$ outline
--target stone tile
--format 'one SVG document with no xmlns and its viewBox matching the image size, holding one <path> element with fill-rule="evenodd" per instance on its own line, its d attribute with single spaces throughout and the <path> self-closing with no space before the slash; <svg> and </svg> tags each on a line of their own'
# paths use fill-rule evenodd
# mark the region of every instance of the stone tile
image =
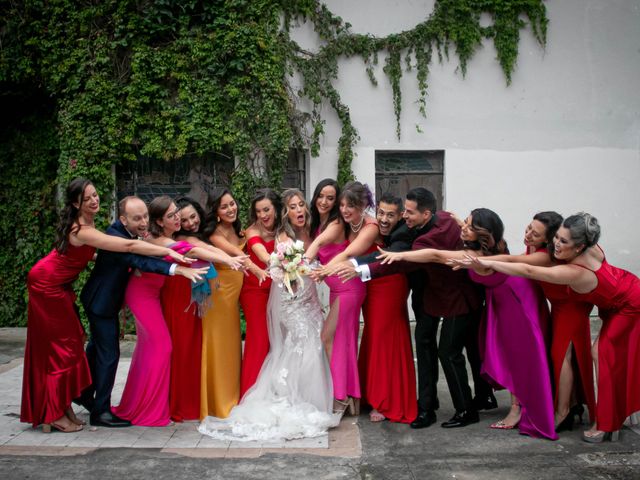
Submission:
<svg viewBox="0 0 640 480">
<path fill-rule="evenodd" d="M 34 430 L 34 429 L 28 427 L 20 433 L 14 436 L 12 439 L 5 443 L 5 445 L 22 446 L 30 446 L 32 447 L 42 445 L 46 440 L 48 434 L 44 434 L 40 428 Z M 53 431 L 50 435 L 56 434 Z"/>
<path fill-rule="evenodd" d="M 211 448 L 215 449 L 217 448 L 228 449 L 231 442 L 222 440 L 214 439 L 208 436 L 202 435 L 200 440 L 198 443 L 196 448 Z"/>
<path fill-rule="evenodd" d="M 246 442 L 232 441 L 229 446 L 229 449 L 261 449 L 262 447 L 263 442 L 259 441 L 248 441 Z"/>
<path fill-rule="evenodd" d="M 319 449 L 325 449 L 329 448 L 329 434 L 318 437 L 290 440 L 286 441 L 283 448 L 306 449 L 314 448 Z M 264 448 L 270 448 L 266 444 Z"/>
<path fill-rule="evenodd" d="M 174 428 L 158 427 L 146 427 L 141 436 L 137 439 L 133 445 L 134 448 L 163 448 L 175 433 Z"/>
<path fill-rule="evenodd" d="M 167 442 L 164 448 L 196 448 L 198 444 L 201 440 L 202 436 L 197 430 L 193 429 L 194 430 L 177 430 Z"/>
<path fill-rule="evenodd" d="M 129 428 L 113 429 L 108 437 L 100 444 L 100 448 L 116 448 L 114 447 L 131 448 L 136 443 L 143 433 L 143 429 L 135 427 Z"/>
</svg>

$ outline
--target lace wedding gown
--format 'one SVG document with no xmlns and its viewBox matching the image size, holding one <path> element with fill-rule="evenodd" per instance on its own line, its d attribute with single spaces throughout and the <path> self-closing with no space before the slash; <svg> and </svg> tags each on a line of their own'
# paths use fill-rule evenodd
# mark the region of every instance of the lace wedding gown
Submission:
<svg viewBox="0 0 640 480">
<path fill-rule="evenodd" d="M 332 413 L 333 399 L 332 381 L 328 363 L 320 337 L 323 317 L 314 282 L 305 278 L 304 285 L 292 297 L 283 286 L 274 281 L 271 287 L 267 310 L 270 350 L 254 386 L 250 388 L 237 406 L 233 408 L 227 418 L 205 417 L 197 429 L 202 433 L 217 439 L 239 441 L 294 439 L 324 435 L 330 427 L 338 426 L 340 416 Z"/>
</svg>

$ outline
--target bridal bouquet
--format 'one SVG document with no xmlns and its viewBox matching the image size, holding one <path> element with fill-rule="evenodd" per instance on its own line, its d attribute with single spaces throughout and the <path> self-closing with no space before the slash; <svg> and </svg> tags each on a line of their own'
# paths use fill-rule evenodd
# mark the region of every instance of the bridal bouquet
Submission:
<svg viewBox="0 0 640 480">
<path fill-rule="evenodd" d="M 311 268 L 309 264 L 303 256 L 304 252 L 304 243 L 299 240 L 294 241 L 289 239 L 285 242 L 281 242 L 277 243 L 274 251 L 270 256 L 269 267 L 270 274 L 272 279 L 279 282 L 285 286 L 290 294 L 294 296 L 292 285 L 296 282 L 300 282 L 300 287 L 304 287 L 304 282 L 302 276 L 310 274 Z"/>
</svg>

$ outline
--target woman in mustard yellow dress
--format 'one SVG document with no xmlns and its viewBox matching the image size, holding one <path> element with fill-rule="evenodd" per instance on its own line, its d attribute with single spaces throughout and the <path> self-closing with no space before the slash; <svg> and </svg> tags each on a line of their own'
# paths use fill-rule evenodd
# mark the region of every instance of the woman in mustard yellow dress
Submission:
<svg viewBox="0 0 640 480">
<path fill-rule="evenodd" d="M 202 319 L 202 353 L 200 419 L 209 416 L 225 418 L 240 399 L 241 343 L 239 301 L 239 297 L 243 282 L 244 273 L 216 263 L 215 266 L 219 274 L 217 279 L 212 279 L 212 294 L 210 306 L 204 313 Z M 230 191 L 224 188 L 215 190 L 209 195 L 207 217 L 205 222 L 204 235 L 213 245 L 231 256 L 246 255 L 243 251 L 246 241 L 238 216 L 238 206 Z M 244 264 L 248 270 L 260 278 L 266 278 L 266 273 L 260 269 L 247 259 Z"/>
</svg>

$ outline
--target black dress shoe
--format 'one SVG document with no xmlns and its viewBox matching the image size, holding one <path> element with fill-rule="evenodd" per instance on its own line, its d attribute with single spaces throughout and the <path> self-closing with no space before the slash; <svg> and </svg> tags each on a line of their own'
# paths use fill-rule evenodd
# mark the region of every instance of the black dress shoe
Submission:
<svg viewBox="0 0 640 480">
<path fill-rule="evenodd" d="M 485 410 L 489 410 L 496 409 L 498 406 L 497 401 L 494 395 L 491 393 L 486 396 L 477 396 L 473 398 L 473 405 L 477 411 Z"/>
<path fill-rule="evenodd" d="M 435 411 L 431 410 L 427 411 L 423 411 L 419 413 L 415 420 L 411 422 L 410 427 L 414 429 L 419 429 L 428 427 L 436 422 L 436 416 Z"/>
<path fill-rule="evenodd" d="M 442 423 L 440 427 L 447 428 L 452 428 L 463 427 L 473 423 L 479 423 L 479 417 L 477 411 L 473 410 L 468 410 L 461 412 L 456 412 L 452 418 L 448 421 Z"/>
<path fill-rule="evenodd" d="M 95 426 L 109 427 L 112 428 L 127 427 L 131 426 L 131 422 L 118 417 L 110 412 L 106 411 L 98 415 L 90 415 L 90 425 Z"/>
</svg>

